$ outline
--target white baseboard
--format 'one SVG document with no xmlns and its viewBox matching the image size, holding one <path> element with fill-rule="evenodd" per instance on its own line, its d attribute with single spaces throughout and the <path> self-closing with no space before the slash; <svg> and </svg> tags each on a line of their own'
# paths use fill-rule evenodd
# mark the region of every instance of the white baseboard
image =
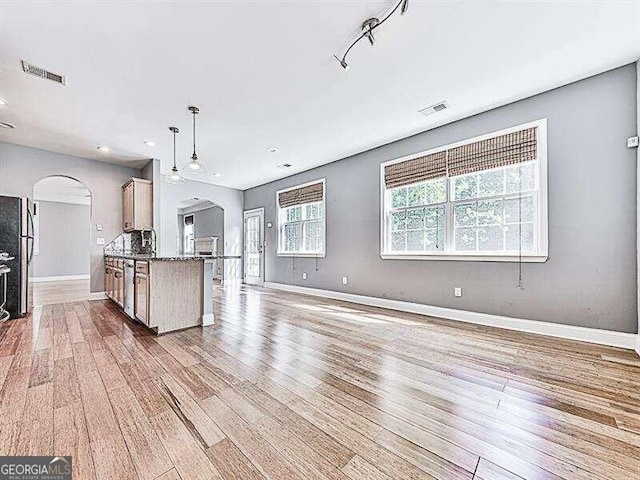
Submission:
<svg viewBox="0 0 640 480">
<path fill-rule="evenodd" d="M 58 281 L 81 280 L 90 280 L 90 275 L 86 275 L 71 275 L 57 276 L 35 277 L 29 277 L 29 281 L 33 283 L 50 282 Z"/>
<path fill-rule="evenodd" d="M 265 282 L 263 287 L 345 301 L 360 304 L 384 308 L 483 325 L 586 342 L 640 351 L 639 341 L 640 335 L 613 331 L 516 318 L 447 308 L 396 300 L 386 299 L 375 297 L 270 282 Z"/>
<path fill-rule="evenodd" d="M 106 292 L 91 292 L 89 296 L 89 300 L 91 301 L 96 300 L 103 300 L 108 298 L 106 294 Z"/>
<path fill-rule="evenodd" d="M 209 326 L 214 324 L 214 314 L 212 313 L 208 313 L 210 314 L 204 314 L 202 318 L 202 326 Z"/>
</svg>

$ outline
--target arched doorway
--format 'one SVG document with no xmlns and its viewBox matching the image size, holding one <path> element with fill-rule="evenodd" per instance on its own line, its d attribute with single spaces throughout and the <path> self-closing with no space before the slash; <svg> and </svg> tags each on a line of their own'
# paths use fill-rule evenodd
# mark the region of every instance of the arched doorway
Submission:
<svg viewBox="0 0 640 480">
<path fill-rule="evenodd" d="M 33 286 L 33 304 L 38 305 L 88 299 L 90 290 L 91 228 L 91 191 L 81 182 L 68 176 L 50 176 L 37 181 L 33 187 L 34 213 L 34 254 L 30 272 L 31 282 Z"/>
</svg>

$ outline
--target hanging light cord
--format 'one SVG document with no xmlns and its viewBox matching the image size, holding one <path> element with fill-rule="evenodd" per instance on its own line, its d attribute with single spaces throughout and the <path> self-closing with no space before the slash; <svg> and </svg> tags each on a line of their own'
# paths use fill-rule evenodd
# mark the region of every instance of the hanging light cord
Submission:
<svg viewBox="0 0 640 480">
<path fill-rule="evenodd" d="M 173 133 L 173 169 L 177 169 L 176 160 L 176 131 L 174 128 Z"/>
<path fill-rule="evenodd" d="M 346 58 L 348 54 L 354 46 L 364 38 L 372 34 L 374 30 L 375 30 L 388 20 L 397 10 L 402 4 L 408 5 L 408 0 L 400 0 L 398 3 L 383 20 L 371 27 L 367 29 L 349 46 L 344 54 L 341 59 L 334 55 L 334 58 L 339 61 L 342 65 L 346 65 Z M 404 5 L 401 13 L 404 14 L 408 7 Z"/>
<path fill-rule="evenodd" d="M 196 126 L 196 110 L 192 110 L 193 118 L 193 153 L 192 158 L 193 160 L 197 160 L 196 147 L 195 124 Z"/>
</svg>

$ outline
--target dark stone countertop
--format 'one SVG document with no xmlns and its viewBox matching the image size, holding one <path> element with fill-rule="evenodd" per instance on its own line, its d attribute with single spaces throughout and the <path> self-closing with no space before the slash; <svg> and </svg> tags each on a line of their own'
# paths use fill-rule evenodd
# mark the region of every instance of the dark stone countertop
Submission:
<svg viewBox="0 0 640 480">
<path fill-rule="evenodd" d="M 195 261 L 220 258 L 225 259 L 239 259 L 242 257 L 238 255 L 201 255 L 203 256 L 185 255 L 162 256 L 146 254 L 124 253 L 105 253 L 104 256 L 109 257 L 138 260 L 141 261 Z"/>
</svg>

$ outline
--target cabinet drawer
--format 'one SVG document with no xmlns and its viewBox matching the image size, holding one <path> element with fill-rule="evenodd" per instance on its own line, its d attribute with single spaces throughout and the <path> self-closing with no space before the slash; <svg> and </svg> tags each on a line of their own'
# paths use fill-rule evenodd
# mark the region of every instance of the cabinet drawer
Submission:
<svg viewBox="0 0 640 480">
<path fill-rule="evenodd" d="M 149 266 L 148 262 L 144 261 L 136 261 L 135 268 L 136 273 L 139 273 L 148 274 L 149 270 Z"/>
</svg>

